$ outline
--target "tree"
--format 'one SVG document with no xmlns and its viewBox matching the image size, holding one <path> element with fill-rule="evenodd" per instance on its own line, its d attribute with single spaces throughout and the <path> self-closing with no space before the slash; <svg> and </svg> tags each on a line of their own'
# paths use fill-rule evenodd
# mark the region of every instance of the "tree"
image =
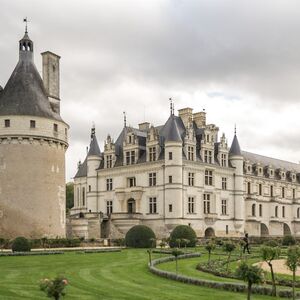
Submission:
<svg viewBox="0 0 300 300">
<path fill-rule="evenodd" d="M 74 184 L 71 182 L 70 182 L 66 184 L 66 209 L 67 211 L 73 207 L 74 205 Z"/>
<path fill-rule="evenodd" d="M 294 246 L 288 248 L 287 255 L 286 264 L 289 269 L 293 272 L 293 300 L 295 300 L 295 287 L 296 275 L 297 267 L 300 266 L 300 248 L 296 246 Z"/>
<path fill-rule="evenodd" d="M 253 284 L 257 284 L 262 282 L 262 269 L 256 266 L 249 266 L 244 260 L 237 269 L 236 271 L 236 275 L 241 279 L 248 283 L 247 292 L 247 300 L 250 300 L 251 296 L 251 289 Z"/>
<path fill-rule="evenodd" d="M 181 246 L 182 244 L 185 248 L 185 252 L 186 252 L 186 248 L 187 246 L 190 242 L 190 240 L 186 239 L 181 239 Z"/>
<path fill-rule="evenodd" d="M 183 252 L 177 249 L 176 249 L 172 251 L 172 255 L 175 257 L 176 269 L 176 276 L 178 273 L 178 256 L 183 254 Z"/>
<path fill-rule="evenodd" d="M 208 252 L 208 264 L 210 264 L 211 254 L 211 253 L 215 248 L 215 244 L 211 241 L 209 241 L 205 246 L 205 248 Z"/>
<path fill-rule="evenodd" d="M 228 253 L 227 264 L 226 272 L 228 272 L 229 265 L 232 252 L 234 251 L 236 247 L 234 243 L 230 242 L 227 242 L 223 245 L 224 251 Z"/>
<path fill-rule="evenodd" d="M 276 247 L 264 246 L 266 245 L 262 246 L 260 250 L 262 259 L 269 265 L 271 273 L 272 281 L 272 296 L 276 296 L 276 288 L 275 275 L 274 273 L 272 261 L 275 259 L 279 258 L 281 251 L 282 250 L 278 247 Z"/>
</svg>

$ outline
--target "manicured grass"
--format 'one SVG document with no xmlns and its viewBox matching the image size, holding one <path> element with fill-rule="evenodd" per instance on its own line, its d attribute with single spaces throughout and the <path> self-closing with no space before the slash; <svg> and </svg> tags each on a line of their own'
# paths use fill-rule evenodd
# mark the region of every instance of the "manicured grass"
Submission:
<svg viewBox="0 0 300 300">
<path fill-rule="evenodd" d="M 67 296 L 63 299 L 82 299 L 86 300 L 95 299 L 114 299 L 118 300 L 153 299 L 176 300 L 187 299 L 192 300 L 197 299 L 209 300 L 220 299 L 224 300 L 228 299 L 232 300 L 245 299 L 245 294 L 241 294 L 206 288 L 180 283 L 159 277 L 150 273 L 147 268 L 147 262 L 148 256 L 145 250 L 125 250 L 119 253 L 109 253 L 79 254 L 71 253 L 55 256 L 1 257 L 0 260 L 1 271 L 0 276 L 0 299 L 47 299 L 43 293 L 38 289 L 38 283 L 41 278 L 52 277 L 58 274 L 62 274 L 68 278 L 70 284 L 67 288 Z M 188 261 L 187 270 L 191 265 L 192 268 L 191 275 L 199 259 Z M 266 300 L 275 298 L 253 295 L 254 300 Z M 183 261 L 179 261 L 180 268 Z M 161 256 L 158 254 L 153 257 Z"/>
</svg>

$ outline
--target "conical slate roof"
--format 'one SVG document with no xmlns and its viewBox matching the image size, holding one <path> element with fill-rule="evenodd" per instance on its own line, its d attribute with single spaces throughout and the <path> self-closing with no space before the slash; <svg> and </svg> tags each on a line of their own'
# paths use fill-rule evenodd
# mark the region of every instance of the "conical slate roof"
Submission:
<svg viewBox="0 0 300 300">
<path fill-rule="evenodd" d="M 234 137 L 229 153 L 230 156 L 237 155 L 242 156 L 241 150 L 237 137 L 237 136 L 235 133 Z"/>
<path fill-rule="evenodd" d="M 165 142 L 168 141 L 182 142 L 182 135 L 184 132 L 184 126 L 182 122 L 181 118 L 177 117 L 172 114 L 171 114 L 169 118 L 163 127 L 160 132 L 160 134 L 164 139 Z"/>
<path fill-rule="evenodd" d="M 87 156 L 100 156 L 101 154 L 101 153 L 98 143 L 95 133 L 92 133 L 90 145 L 89 150 Z"/>
<path fill-rule="evenodd" d="M 26 32 L 24 37 L 20 42 L 20 57 L 19 61 L 7 83 L 4 89 L 0 94 L 0 115 L 25 115 L 43 117 L 49 118 L 61 121 L 61 117 L 52 110 L 40 75 L 36 68 L 32 58 L 33 56 L 33 49 L 25 51 L 21 49 L 24 42 L 31 42 Z"/>
</svg>

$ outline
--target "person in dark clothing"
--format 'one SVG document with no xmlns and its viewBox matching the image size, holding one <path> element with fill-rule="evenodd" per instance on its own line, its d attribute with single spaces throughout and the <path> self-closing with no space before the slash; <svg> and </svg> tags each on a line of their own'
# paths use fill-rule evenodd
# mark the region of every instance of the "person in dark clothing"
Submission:
<svg viewBox="0 0 300 300">
<path fill-rule="evenodd" d="M 249 246 L 249 242 L 248 233 L 246 233 L 244 239 L 243 237 L 244 244 L 243 253 L 247 252 L 246 251 L 246 249 L 249 255 L 250 253 Z"/>
</svg>

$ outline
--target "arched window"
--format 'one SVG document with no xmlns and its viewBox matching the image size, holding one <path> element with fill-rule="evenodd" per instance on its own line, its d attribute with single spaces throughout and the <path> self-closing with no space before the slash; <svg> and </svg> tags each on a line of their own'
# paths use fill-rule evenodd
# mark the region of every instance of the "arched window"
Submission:
<svg viewBox="0 0 300 300">
<path fill-rule="evenodd" d="M 275 209 L 275 217 L 278 217 L 278 206 L 276 206 Z"/>
<path fill-rule="evenodd" d="M 252 204 L 252 216 L 255 216 L 256 214 L 256 205 L 254 204 Z"/>
</svg>

